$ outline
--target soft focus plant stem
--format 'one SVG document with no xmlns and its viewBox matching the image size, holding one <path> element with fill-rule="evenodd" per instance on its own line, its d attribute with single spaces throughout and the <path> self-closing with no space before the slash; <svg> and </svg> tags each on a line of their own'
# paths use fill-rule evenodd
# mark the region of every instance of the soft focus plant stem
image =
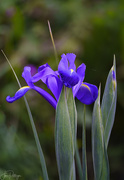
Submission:
<svg viewBox="0 0 124 180">
<path fill-rule="evenodd" d="M 29 105 L 25 96 L 24 97 L 25 104 L 28 112 L 29 117 L 33 132 L 34 136 L 38 151 L 40 158 L 41 168 L 42 166 L 43 178 L 45 180 L 49 180 L 47 170 L 45 161 L 42 149 L 40 143 L 36 129 L 33 118 Z M 21 88 L 21 85 L 17 76 L 10 62 L 5 54 L 3 50 L 1 50 L 1 51 L 6 59 L 12 70 L 15 77 L 20 88 Z"/>
<path fill-rule="evenodd" d="M 84 104 L 84 112 L 83 123 L 82 138 L 82 156 L 83 170 L 83 176 L 82 180 L 87 180 L 87 165 L 86 150 L 86 118 L 85 120 L 86 108 Z"/>
<path fill-rule="evenodd" d="M 77 167 L 78 173 L 79 175 L 79 179 L 82 180 L 83 178 L 82 168 L 79 154 L 77 142 L 76 144 L 75 151 L 75 155 Z"/>
<path fill-rule="evenodd" d="M 49 20 L 48 19 L 48 24 L 50 35 L 52 42 L 54 50 L 54 52 L 56 60 L 57 65 L 58 67 L 58 58 L 57 51 L 55 45 L 54 38 L 53 37 L 51 28 Z"/>
</svg>

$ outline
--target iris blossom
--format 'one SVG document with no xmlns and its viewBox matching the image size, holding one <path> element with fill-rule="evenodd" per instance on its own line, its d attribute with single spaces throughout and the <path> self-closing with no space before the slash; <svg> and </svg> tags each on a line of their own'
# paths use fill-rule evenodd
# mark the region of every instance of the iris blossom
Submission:
<svg viewBox="0 0 124 180">
<path fill-rule="evenodd" d="M 22 97 L 29 89 L 33 89 L 43 96 L 55 109 L 62 89 L 63 85 L 67 86 L 68 88 L 72 88 L 74 97 L 75 97 L 85 104 L 89 104 L 93 103 L 96 99 L 98 95 L 98 90 L 96 86 L 88 83 L 83 82 L 85 76 L 85 72 L 86 68 L 85 64 L 83 62 L 76 70 L 75 61 L 76 55 L 72 53 L 67 53 L 69 54 L 64 54 L 60 57 L 62 57 L 58 66 L 58 71 L 53 71 L 49 65 L 45 64 L 39 67 L 38 69 L 38 73 L 37 73 L 33 76 L 31 76 L 31 68 L 29 67 L 25 67 L 22 76 L 24 78 L 28 85 L 21 88 L 17 91 L 14 97 L 7 96 L 6 100 L 10 103 Z M 42 89 L 34 85 L 35 81 L 36 82 L 40 80 L 46 84 L 53 94 L 55 98 L 54 98 L 48 93 Z"/>
<path fill-rule="evenodd" d="M 75 97 L 81 101 L 83 103 L 88 105 L 94 102 L 96 99 L 98 95 L 98 88 L 94 85 L 84 82 L 83 82 L 85 75 L 86 66 L 83 62 L 76 70 L 75 61 L 76 55 L 72 53 L 69 53 L 65 55 L 64 53 L 62 56 L 62 58 L 59 64 L 58 68 L 58 72 L 62 81 L 63 81 L 64 85 L 68 87 L 72 87 L 74 97 Z"/>
<path fill-rule="evenodd" d="M 28 90 L 33 89 L 39 93 L 41 95 L 55 108 L 56 108 L 57 101 L 48 93 L 44 90 L 34 85 L 32 81 L 31 72 L 31 68 L 26 66 L 25 68 L 24 66 L 24 72 L 23 70 L 22 76 L 25 80 L 26 81 L 28 86 L 25 86 L 21 88 L 16 92 L 14 97 L 7 96 L 6 101 L 7 99 L 7 102 L 11 103 L 15 101 L 25 95 L 25 94 Z"/>
</svg>

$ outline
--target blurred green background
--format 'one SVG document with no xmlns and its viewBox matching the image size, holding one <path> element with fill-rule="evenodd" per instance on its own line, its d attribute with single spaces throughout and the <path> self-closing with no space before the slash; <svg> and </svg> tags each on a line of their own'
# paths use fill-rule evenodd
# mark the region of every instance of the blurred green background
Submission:
<svg viewBox="0 0 124 180">
<path fill-rule="evenodd" d="M 113 63 L 113 57 L 115 53 L 117 64 L 118 98 L 116 116 L 115 121 L 110 140 L 108 151 L 110 166 L 112 180 L 124 180 L 124 120 L 123 116 L 124 110 L 124 0 L 65 0 L 0 0 L 0 49 L 3 49 L 8 58 L 11 62 L 17 74 L 22 85 L 26 85 L 26 84 L 21 75 L 25 65 L 29 65 L 33 67 L 34 73 L 39 66 L 48 62 L 51 67 L 56 71 L 57 67 L 52 44 L 50 37 L 47 21 L 50 21 L 53 34 L 59 58 L 60 59 L 62 53 L 74 52 L 77 56 L 76 63 L 77 66 L 84 62 L 87 67 L 85 81 L 99 86 L 101 82 L 103 92 L 106 79 L 109 71 Z M 42 180 L 42 175 L 39 158 L 27 112 L 23 98 L 11 104 L 7 103 L 5 99 L 7 95 L 13 96 L 18 89 L 18 85 L 13 74 L 1 51 L 0 53 L 0 175 L 6 171 L 11 170 L 16 174 L 22 176 L 18 179 L 27 180 Z M 27 93 L 27 98 L 30 105 L 46 160 L 49 176 L 51 180 L 57 180 L 58 176 L 56 164 L 54 144 L 54 126 L 55 110 L 38 94 L 32 90 Z M 91 130 L 90 130 L 92 110 L 93 105 L 87 106 L 87 145 L 88 173 L 89 179 L 93 180 L 93 169 L 91 153 Z M 83 105 L 76 100 L 78 113 L 78 142 L 81 153 L 81 129 Z M 40 81 L 39 86 L 43 88 L 46 88 Z"/>
</svg>

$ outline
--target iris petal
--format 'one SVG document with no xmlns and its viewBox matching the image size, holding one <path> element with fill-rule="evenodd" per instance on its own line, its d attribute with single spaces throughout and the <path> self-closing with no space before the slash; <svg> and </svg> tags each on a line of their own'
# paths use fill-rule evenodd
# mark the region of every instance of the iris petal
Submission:
<svg viewBox="0 0 124 180">
<path fill-rule="evenodd" d="M 48 64 L 41 66 L 41 71 L 40 71 L 32 77 L 32 82 L 37 82 L 38 80 L 42 80 L 44 82 L 54 95 L 57 101 L 58 99 L 61 91 L 62 85 L 62 83 L 58 76 L 58 71 L 53 71 Z"/>
<path fill-rule="evenodd" d="M 50 67 L 47 62 L 46 64 L 39 66 L 38 71 L 39 72 L 43 70 L 44 68 L 49 67 Z"/>
<path fill-rule="evenodd" d="M 56 72 L 53 71 L 50 67 L 51 66 L 47 66 L 44 68 L 32 77 L 32 81 L 33 83 L 38 81 L 41 80 L 46 84 L 46 81 L 49 75 L 53 75 L 57 77 Z"/>
<path fill-rule="evenodd" d="M 47 83 L 46 81 L 47 86 L 51 91 L 54 95 L 56 99 L 57 100 L 58 100 L 62 89 L 63 84 L 62 83 L 58 77 L 57 78 L 54 76 L 49 76 L 47 79 Z"/>
<path fill-rule="evenodd" d="M 78 99 L 83 103 L 88 105 L 94 102 L 96 99 L 98 95 L 98 88 L 94 85 L 87 83 L 82 83 L 82 84 L 79 89 L 76 95 L 77 99 Z"/>
<path fill-rule="evenodd" d="M 70 88 L 74 86 L 78 83 L 79 79 L 79 78 L 77 74 L 74 70 L 70 69 L 71 70 L 64 71 L 60 70 L 62 71 L 59 71 L 59 73 L 64 84 L 66 86 Z"/>
<path fill-rule="evenodd" d="M 76 71 L 76 67 L 74 63 L 75 61 L 76 55 L 72 53 L 67 53 L 66 56 L 68 60 L 70 65 L 69 64 L 69 69 L 74 69 L 72 70 Z"/>
<path fill-rule="evenodd" d="M 85 75 L 86 66 L 83 62 L 77 69 L 77 73 L 79 77 L 79 81 L 78 84 L 76 84 L 73 88 L 73 90 L 74 98 L 79 89 L 84 79 Z"/>
<path fill-rule="evenodd" d="M 67 58 L 65 54 L 62 54 L 61 57 L 62 57 L 58 66 L 58 71 L 64 70 L 68 70 L 68 62 Z"/>
<path fill-rule="evenodd" d="M 7 102 L 11 103 L 15 101 L 25 95 L 26 92 L 30 89 L 32 89 L 28 86 L 25 86 L 21 88 L 16 92 L 14 97 L 7 96 L 6 101 L 7 99 Z"/>
<path fill-rule="evenodd" d="M 51 95 L 44 90 L 36 86 L 35 86 L 32 88 L 36 91 L 41 95 L 43 96 L 41 97 L 43 97 L 55 108 L 56 108 L 57 102 Z"/>
<path fill-rule="evenodd" d="M 23 70 L 22 76 L 30 87 L 34 86 L 33 85 L 32 81 L 31 78 L 32 80 L 31 73 L 31 67 L 26 66 L 25 68 L 24 66 L 24 72 Z"/>
</svg>

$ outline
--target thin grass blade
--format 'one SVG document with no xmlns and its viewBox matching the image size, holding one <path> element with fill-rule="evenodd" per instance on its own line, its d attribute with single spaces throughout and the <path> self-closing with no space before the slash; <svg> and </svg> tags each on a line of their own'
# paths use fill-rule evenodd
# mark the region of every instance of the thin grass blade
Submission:
<svg viewBox="0 0 124 180">
<path fill-rule="evenodd" d="M 38 151 L 40 159 L 41 167 L 42 167 L 43 177 L 44 180 L 49 180 L 46 166 L 45 160 L 42 149 L 40 143 L 36 129 L 33 118 L 29 105 L 25 96 L 24 95 L 24 99 L 27 110 L 29 117 L 33 132 L 34 136 Z M 4 50 L 1 50 L 6 59 L 12 70 L 15 77 L 20 88 L 21 88 L 21 85 L 17 76 L 10 62 L 7 57 L 3 51 Z"/>
<path fill-rule="evenodd" d="M 57 65 L 58 65 L 58 57 L 56 48 L 53 36 L 50 24 L 49 20 L 48 23 L 48 25 L 51 39 L 53 45 L 54 51 L 55 56 Z"/>
</svg>

